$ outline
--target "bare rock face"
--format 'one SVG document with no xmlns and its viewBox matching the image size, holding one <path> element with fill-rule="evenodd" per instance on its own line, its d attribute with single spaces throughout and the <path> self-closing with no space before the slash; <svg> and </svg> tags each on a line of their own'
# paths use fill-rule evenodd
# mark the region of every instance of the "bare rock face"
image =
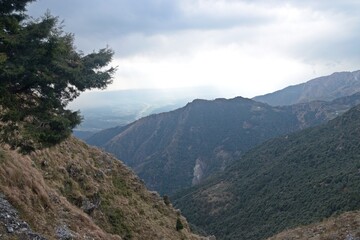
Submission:
<svg viewBox="0 0 360 240">
<path fill-rule="evenodd" d="M 75 236 L 74 235 L 70 229 L 65 225 L 61 225 L 63 226 L 58 226 L 58 228 L 56 230 L 56 235 L 59 240 L 70 240 L 74 239 Z"/>
<path fill-rule="evenodd" d="M 358 237 L 353 236 L 350 232 L 346 237 L 345 240 L 360 240 L 360 238 Z"/>
<path fill-rule="evenodd" d="M 27 222 L 23 221 L 19 218 L 17 210 L 6 200 L 4 195 L 0 193 L 0 222 L 6 229 L 8 235 L 21 237 L 21 239 L 28 240 L 45 240 L 47 239 L 38 234 L 32 231 Z M 5 236 L 0 235 L 0 239 Z"/>
<path fill-rule="evenodd" d="M 196 161 L 194 168 L 192 184 L 193 185 L 199 184 L 202 179 L 204 173 L 203 169 L 205 168 L 205 163 L 200 160 L 202 159 L 198 158 Z"/>
</svg>

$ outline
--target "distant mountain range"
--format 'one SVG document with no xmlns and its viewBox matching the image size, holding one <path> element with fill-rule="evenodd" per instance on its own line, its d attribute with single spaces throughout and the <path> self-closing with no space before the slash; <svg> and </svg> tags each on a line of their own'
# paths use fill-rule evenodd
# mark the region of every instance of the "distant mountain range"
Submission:
<svg viewBox="0 0 360 240">
<path fill-rule="evenodd" d="M 181 189 L 197 184 L 212 174 L 225 169 L 230 163 L 239 158 L 247 151 L 257 145 L 271 138 L 299 130 L 322 123 L 337 116 L 353 106 L 360 103 L 360 93 L 329 102 L 318 101 L 283 107 L 274 107 L 248 99 L 238 97 L 230 100 L 222 99 L 217 99 L 213 101 L 195 100 L 184 107 L 171 112 L 153 115 L 146 117 L 126 126 L 113 128 L 97 133 L 86 141 L 90 144 L 98 146 L 122 159 L 128 165 L 144 180 L 148 187 L 161 193 L 172 194 Z"/>
<path fill-rule="evenodd" d="M 100 92 L 90 92 L 82 94 L 80 97 L 70 104 L 69 108 L 76 110 L 81 108 L 81 113 L 84 117 L 83 123 L 74 130 L 74 135 L 79 138 L 84 139 L 101 130 L 119 126 L 124 126 L 134 121 L 151 114 L 171 111 L 184 106 L 189 102 L 196 98 L 209 99 L 214 99 L 222 95 L 217 89 L 210 87 L 197 87 L 195 88 L 165 89 L 146 89 L 124 90 Z M 282 90 L 276 92 L 253 98 L 253 100 L 270 104 L 274 106 L 283 105 L 289 105 L 316 100 L 330 101 L 340 97 L 351 95 L 360 91 L 360 85 L 358 79 L 360 74 L 357 70 L 356 72 L 347 72 L 335 73 L 329 76 L 317 78 L 306 83 L 288 87 Z"/>
<path fill-rule="evenodd" d="M 326 124 L 270 140 L 260 146 L 253 149 L 236 161 L 223 172 L 199 185 L 179 193 L 173 197 L 176 206 L 180 208 L 189 221 L 211 234 L 215 234 L 218 239 L 246 239 L 251 240 L 264 239 L 286 229 L 315 222 L 346 211 L 360 209 L 360 106 L 358 106 Z M 353 227 L 348 226 L 348 235 Z M 283 239 L 294 239 L 292 238 L 279 238 Z"/>
<path fill-rule="evenodd" d="M 299 103 L 308 102 L 318 100 L 330 101 L 340 97 L 347 96 L 360 92 L 360 69 L 359 71 L 349 72 L 338 72 L 328 76 L 321 77 L 314 79 L 302 84 L 287 87 L 281 90 L 275 92 L 260 96 L 254 97 L 253 100 L 261 102 L 267 103 L 274 106 L 291 105 Z"/>
</svg>

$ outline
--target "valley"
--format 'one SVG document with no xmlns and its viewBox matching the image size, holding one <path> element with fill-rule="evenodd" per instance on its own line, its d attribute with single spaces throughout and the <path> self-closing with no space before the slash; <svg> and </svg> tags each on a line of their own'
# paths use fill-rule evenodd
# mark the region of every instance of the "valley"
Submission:
<svg viewBox="0 0 360 240">
<path fill-rule="evenodd" d="M 144 180 L 148 187 L 161 193 L 170 195 L 181 189 L 197 184 L 212 174 L 223 171 L 229 164 L 238 159 L 247 151 L 259 144 L 271 138 L 293 132 L 323 123 L 340 115 L 352 107 L 360 103 L 360 94 L 353 95 L 337 99 L 331 102 L 319 101 L 298 104 L 290 106 L 274 107 L 248 99 L 239 97 L 232 99 L 217 99 L 212 101 L 200 100 L 195 100 L 184 107 L 170 112 L 152 115 L 141 119 L 123 127 L 114 128 L 100 132 L 87 139 L 87 143 L 100 147 L 122 159 Z"/>
<path fill-rule="evenodd" d="M 335 217 L 342 213 L 359 209 L 357 204 L 360 194 L 356 189 L 358 164 L 357 153 L 357 120 L 359 116 L 360 93 L 349 95 L 344 94 L 330 101 L 321 100 L 322 96 L 318 96 L 319 100 L 304 102 L 286 106 L 272 106 L 249 99 L 238 97 L 233 99 L 195 100 L 183 107 L 169 112 L 150 115 L 128 125 L 102 131 L 90 137 L 87 141 L 121 157 L 143 179 L 148 187 L 169 196 L 199 232 L 214 235 L 219 239 L 262 239 L 270 237 L 286 229 L 317 222 L 329 217 Z M 322 85 L 316 78 L 317 85 Z M 353 234 L 358 233 L 352 228 Z"/>
<path fill-rule="evenodd" d="M 0 0 L 0 240 L 7 240 L 322 240 L 360 240 L 360 70 L 355 70 L 359 65 L 359 4 L 352 1 L 202 1 L 84 1 Z"/>
</svg>

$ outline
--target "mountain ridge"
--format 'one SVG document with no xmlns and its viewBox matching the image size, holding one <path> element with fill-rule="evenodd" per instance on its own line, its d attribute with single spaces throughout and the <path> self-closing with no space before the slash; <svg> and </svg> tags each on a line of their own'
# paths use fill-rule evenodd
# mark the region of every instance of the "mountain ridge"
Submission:
<svg viewBox="0 0 360 240">
<path fill-rule="evenodd" d="M 167 194 L 171 194 L 182 188 L 191 186 L 200 182 L 208 176 L 218 171 L 222 171 L 232 161 L 238 158 L 248 150 L 267 139 L 299 130 L 324 122 L 337 116 L 360 102 L 360 93 L 330 102 L 320 101 L 298 104 L 293 106 L 275 107 L 249 99 L 241 97 L 230 99 L 219 98 L 211 101 L 196 99 L 182 108 L 170 112 L 152 115 L 141 119 L 124 127 L 112 129 L 96 134 L 86 142 L 101 147 L 122 159 L 145 181 L 148 187 Z"/>
<path fill-rule="evenodd" d="M 300 84 L 289 86 L 283 89 L 270 93 L 252 98 L 253 100 L 262 102 L 267 103 L 273 106 L 289 105 L 317 100 L 321 100 L 330 101 L 340 97 L 347 96 L 354 94 L 360 91 L 360 70 L 352 72 L 337 72 L 332 74 L 328 76 L 319 77 Z"/>
</svg>

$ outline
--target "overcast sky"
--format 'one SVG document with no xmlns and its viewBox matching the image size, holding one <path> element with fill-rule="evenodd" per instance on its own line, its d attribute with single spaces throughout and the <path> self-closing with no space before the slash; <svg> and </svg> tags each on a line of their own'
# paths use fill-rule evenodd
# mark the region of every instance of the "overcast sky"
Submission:
<svg viewBox="0 0 360 240">
<path fill-rule="evenodd" d="M 108 45 L 115 51 L 114 65 L 119 67 L 113 83 L 108 89 L 188 87 L 189 86 L 215 86 L 224 91 L 224 98 L 237 95 L 249 97 L 270 92 L 317 77 L 339 71 L 352 71 L 360 69 L 360 1 L 355 0 L 181 0 L 39 0 L 28 6 L 30 16 L 41 16 L 48 8 L 52 14 L 64 20 L 65 30 L 75 34 L 75 43 L 78 49 L 88 53 Z"/>
</svg>

